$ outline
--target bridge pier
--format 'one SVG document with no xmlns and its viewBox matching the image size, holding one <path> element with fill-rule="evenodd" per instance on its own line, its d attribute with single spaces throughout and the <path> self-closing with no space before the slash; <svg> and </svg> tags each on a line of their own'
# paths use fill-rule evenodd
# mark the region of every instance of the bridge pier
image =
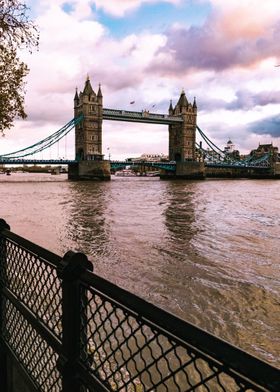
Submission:
<svg viewBox="0 0 280 392">
<path fill-rule="evenodd" d="M 190 161 L 187 161 L 183 162 L 177 162 L 176 167 L 176 172 L 165 172 L 167 173 L 161 175 L 160 178 L 163 179 L 204 179 L 205 177 L 205 167 L 203 162 Z"/>
<path fill-rule="evenodd" d="M 69 165 L 68 168 L 68 179 L 71 180 L 111 180 L 110 167 L 110 162 L 106 160 L 100 161 L 95 161 L 85 160 Z"/>
</svg>

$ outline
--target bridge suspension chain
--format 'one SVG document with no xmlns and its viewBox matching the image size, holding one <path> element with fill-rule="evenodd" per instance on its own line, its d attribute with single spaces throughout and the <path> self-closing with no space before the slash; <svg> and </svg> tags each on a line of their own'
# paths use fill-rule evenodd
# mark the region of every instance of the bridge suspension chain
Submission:
<svg viewBox="0 0 280 392">
<path fill-rule="evenodd" d="M 225 156 L 224 151 L 221 150 L 216 144 L 212 142 L 198 126 L 196 126 L 200 134 L 206 143 L 210 148 L 213 151 L 221 157 L 225 158 L 223 157 Z"/>
<path fill-rule="evenodd" d="M 45 138 L 32 145 L 22 149 L 6 154 L 0 155 L 0 158 L 5 159 L 13 159 L 22 158 L 28 156 L 33 155 L 42 151 L 48 148 L 57 143 L 64 137 L 78 124 L 83 120 L 83 114 L 78 117 L 74 118 L 57 131 Z"/>
</svg>

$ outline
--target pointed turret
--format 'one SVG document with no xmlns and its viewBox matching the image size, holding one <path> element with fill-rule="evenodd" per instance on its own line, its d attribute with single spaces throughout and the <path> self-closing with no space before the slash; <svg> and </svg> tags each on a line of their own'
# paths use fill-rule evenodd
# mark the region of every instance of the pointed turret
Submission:
<svg viewBox="0 0 280 392">
<path fill-rule="evenodd" d="M 99 82 L 99 85 L 97 97 L 102 98 L 103 96 L 101 90 L 101 85 Z"/>
<path fill-rule="evenodd" d="M 84 95 L 95 95 L 95 93 L 93 89 L 92 88 L 89 78 L 89 77 L 88 75 L 85 83 L 85 86 L 83 92 Z"/>
<path fill-rule="evenodd" d="M 188 102 L 186 97 L 184 89 L 183 88 L 179 99 L 177 105 L 178 106 L 181 108 L 183 107 L 187 107 L 188 106 Z"/>
<path fill-rule="evenodd" d="M 173 115 L 173 109 L 172 100 L 170 100 L 169 111 L 169 115 Z"/>
<path fill-rule="evenodd" d="M 196 98 L 197 97 L 194 97 L 193 106 L 193 108 L 197 109 Z"/>
<path fill-rule="evenodd" d="M 79 101 L 79 95 L 78 97 L 77 86 L 75 90 L 74 102 L 75 106 L 77 106 Z"/>
</svg>

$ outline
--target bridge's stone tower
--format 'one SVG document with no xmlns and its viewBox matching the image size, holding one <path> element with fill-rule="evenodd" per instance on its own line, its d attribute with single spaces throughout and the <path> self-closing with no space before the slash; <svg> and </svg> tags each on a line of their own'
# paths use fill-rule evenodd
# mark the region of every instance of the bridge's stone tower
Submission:
<svg viewBox="0 0 280 392">
<path fill-rule="evenodd" d="M 169 111 L 169 116 L 177 116 L 182 119 L 182 123 L 173 124 L 169 125 L 169 159 L 172 161 L 176 161 L 176 178 L 204 178 L 205 174 L 204 169 L 204 165 L 202 162 L 198 162 L 196 154 L 196 134 L 197 112 L 197 106 L 195 98 L 193 104 L 189 103 L 183 90 L 175 107 L 172 106 L 172 102 L 170 102 Z"/>
<path fill-rule="evenodd" d="M 89 78 L 87 78 L 83 92 L 78 93 L 77 90 L 74 99 L 74 116 L 77 117 L 82 113 L 84 117 L 83 120 L 75 127 L 75 143 L 76 159 L 85 160 L 103 160 L 102 149 L 102 121 L 103 99 L 100 84 L 97 95 L 94 91 L 91 85 Z"/>
<path fill-rule="evenodd" d="M 195 151 L 195 142 L 197 114 L 197 107 L 195 98 L 193 104 L 189 103 L 187 99 L 184 91 L 182 91 L 179 99 L 174 109 L 171 102 L 169 108 L 169 116 L 180 116 L 183 121 L 182 123 L 169 125 L 169 159 L 177 162 L 194 161 L 196 160 Z"/>
<path fill-rule="evenodd" d="M 110 179 L 110 163 L 103 160 L 102 149 L 102 126 L 103 104 L 103 99 L 100 84 L 97 94 L 94 91 L 90 82 L 89 77 L 87 77 L 83 91 L 78 94 L 77 89 L 74 98 L 74 116 L 77 117 L 82 114 L 84 119 L 75 127 L 75 148 L 76 158 L 79 162 L 75 165 L 69 166 L 69 179 Z"/>
</svg>

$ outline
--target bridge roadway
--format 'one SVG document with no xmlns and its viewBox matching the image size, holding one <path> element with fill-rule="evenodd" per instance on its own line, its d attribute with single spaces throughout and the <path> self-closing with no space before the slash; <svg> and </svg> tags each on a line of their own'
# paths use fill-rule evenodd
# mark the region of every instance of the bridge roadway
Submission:
<svg viewBox="0 0 280 392">
<path fill-rule="evenodd" d="M 131 122 L 160 124 L 164 124 L 166 125 L 182 123 L 183 119 L 180 117 L 175 116 L 171 116 L 163 114 L 151 113 L 147 111 L 138 112 L 134 111 L 129 111 L 113 109 L 103 108 L 103 119 L 107 120 L 111 120 Z"/>
<path fill-rule="evenodd" d="M 54 165 L 64 165 L 73 164 L 78 162 L 77 160 L 73 160 L 53 159 L 48 159 L 44 160 L 40 159 L 16 159 L 0 158 L 0 164 L 11 165 L 19 164 L 20 165 L 31 164 L 35 164 Z"/>
<path fill-rule="evenodd" d="M 40 164 L 47 165 L 65 165 L 74 164 L 80 162 L 77 160 L 51 159 L 41 160 L 43 159 L 16 159 L 0 158 L 0 164 L 9 165 L 16 165 Z M 169 171 L 176 171 L 176 162 L 157 162 L 139 161 L 135 162 L 119 161 L 110 161 L 111 167 L 114 168 L 128 166 L 145 165 L 143 166 L 154 167 Z M 232 168 L 240 169 L 242 168 L 266 169 L 268 170 L 272 168 L 268 167 L 260 166 L 248 163 L 244 164 L 225 163 L 221 162 L 217 163 L 211 162 L 205 162 L 205 167 L 220 168 Z"/>
</svg>

